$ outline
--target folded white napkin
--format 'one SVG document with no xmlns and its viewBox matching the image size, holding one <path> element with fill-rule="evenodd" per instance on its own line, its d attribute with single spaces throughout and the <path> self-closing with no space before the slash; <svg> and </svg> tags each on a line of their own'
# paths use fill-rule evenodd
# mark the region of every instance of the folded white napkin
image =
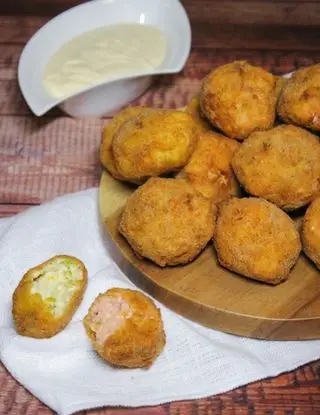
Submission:
<svg viewBox="0 0 320 415">
<path fill-rule="evenodd" d="M 29 210 L 12 218 L 0 220 L 0 353 L 2 362 L 16 379 L 37 397 L 59 414 L 68 414 L 80 410 L 107 405 L 124 406 L 137 406 L 158 404 L 170 401 L 203 397 L 223 392 L 259 379 L 279 374 L 320 357 L 320 341 L 282 342 L 253 340 L 234 336 L 207 329 L 182 318 L 160 305 L 167 337 L 167 344 L 162 354 L 150 369 L 112 369 L 97 356 L 87 338 L 81 321 L 91 303 L 98 294 L 111 287 L 134 287 L 113 262 L 108 252 L 108 241 L 101 227 L 97 204 L 97 189 L 90 190 L 68 195 Z M 88 266 L 89 282 L 83 302 L 68 327 L 54 338 L 38 340 L 17 335 L 12 325 L 11 312 L 11 295 L 26 270 L 57 254 L 63 253 L 79 257 Z"/>
</svg>

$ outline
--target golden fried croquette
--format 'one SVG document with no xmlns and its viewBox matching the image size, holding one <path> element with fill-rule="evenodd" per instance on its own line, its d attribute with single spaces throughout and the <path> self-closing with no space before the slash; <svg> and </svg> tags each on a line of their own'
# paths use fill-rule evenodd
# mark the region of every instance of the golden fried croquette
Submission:
<svg viewBox="0 0 320 415">
<path fill-rule="evenodd" d="M 100 295 L 95 299 L 83 321 L 88 336 L 92 343 L 94 348 L 101 357 L 109 363 L 116 366 L 133 368 L 142 367 L 150 367 L 155 360 L 160 354 L 165 346 L 166 338 L 160 311 L 156 306 L 152 300 L 140 292 L 128 289 L 113 288 Z"/>
<path fill-rule="evenodd" d="M 288 81 L 281 94 L 278 105 L 278 114 L 284 121 L 290 124 L 295 124 L 316 131 L 320 131 L 320 64 L 316 64 L 311 66 L 301 69 L 294 73 Z"/>
<path fill-rule="evenodd" d="M 200 194 L 188 183 L 184 180 L 169 178 L 150 178 L 147 182 L 137 189 L 127 200 L 119 226 L 119 230 L 129 243 L 134 251 L 138 256 L 145 257 L 153 261 L 160 266 L 183 264 L 190 262 L 198 255 L 212 237 L 214 232 L 216 208 L 211 202 Z"/>
<path fill-rule="evenodd" d="M 246 138 L 252 132 L 258 130 L 266 130 L 272 127 L 274 123 L 276 114 L 277 90 L 277 78 L 262 68 L 249 65 L 246 61 L 237 61 L 219 67 L 215 69 L 207 75 L 203 82 L 200 97 L 200 103 L 203 113 L 211 123 L 226 135 L 231 138 L 242 140 Z"/>
<path fill-rule="evenodd" d="M 151 176 L 156 176 L 177 170 L 183 167 L 188 161 L 197 143 L 196 127 L 191 115 L 182 111 L 167 110 L 146 115 L 141 114 L 134 118 L 130 119 L 122 125 L 116 133 L 112 142 L 112 148 L 114 160 L 117 170 L 126 180 L 131 181 L 143 180 Z"/>
<path fill-rule="evenodd" d="M 74 257 L 65 255 L 60 255 L 52 258 L 26 272 L 13 294 L 12 314 L 16 329 L 20 335 L 38 338 L 49 338 L 55 335 L 64 329 L 72 318 L 82 300 L 87 283 L 87 271 L 83 263 L 78 259 Z"/>
<path fill-rule="evenodd" d="M 320 198 L 316 198 L 311 204 L 308 208 L 303 219 L 302 225 L 302 229 L 301 233 L 303 249 L 304 253 L 314 262 L 316 266 L 320 269 Z"/>
<path fill-rule="evenodd" d="M 287 84 L 289 80 L 288 78 L 282 76 L 278 76 L 277 78 L 276 76 L 276 93 L 277 101 L 278 101 L 280 97 L 283 90 Z"/>
<path fill-rule="evenodd" d="M 111 144 L 115 134 L 122 124 L 131 118 L 135 117 L 139 114 L 144 113 L 150 113 L 157 110 L 154 109 L 140 106 L 135 107 L 128 107 L 122 110 L 116 115 L 112 119 L 103 129 L 100 147 L 100 160 L 102 164 L 110 173 L 113 177 L 119 180 L 125 180 L 117 170 L 116 166 L 113 159 L 112 148 Z"/>
<path fill-rule="evenodd" d="M 199 98 L 200 97 L 196 96 L 191 99 L 186 108 L 186 112 L 190 114 L 193 118 L 196 125 L 197 131 L 200 134 L 212 130 L 212 127 L 208 120 L 202 115 Z"/>
<path fill-rule="evenodd" d="M 257 198 L 233 198 L 220 206 L 220 210 L 217 221 L 214 242 L 220 264 L 230 270 L 250 278 L 273 284 L 277 284 L 287 279 L 290 271 L 297 259 L 301 250 L 301 245 L 299 235 L 291 218 L 279 208 L 266 200 Z"/>
<path fill-rule="evenodd" d="M 231 196 L 239 195 L 240 187 L 235 177 L 231 167 L 231 160 L 240 145 L 237 141 L 232 140 L 214 132 L 208 132 L 199 136 L 199 140 L 197 146 L 188 163 L 177 177 L 184 178 L 198 191 L 204 196 L 211 200 L 215 203 L 219 203 Z"/>
<path fill-rule="evenodd" d="M 320 191 L 320 144 L 318 138 L 304 129 L 290 125 L 280 125 L 268 131 L 254 133 L 242 144 L 232 160 L 232 167 L 239 181 L 247 192 L 255 196 L 262 197 L 274 203 L 285 210 L 292 210 L 307 204 L 317 197 Z"/>
</svg>

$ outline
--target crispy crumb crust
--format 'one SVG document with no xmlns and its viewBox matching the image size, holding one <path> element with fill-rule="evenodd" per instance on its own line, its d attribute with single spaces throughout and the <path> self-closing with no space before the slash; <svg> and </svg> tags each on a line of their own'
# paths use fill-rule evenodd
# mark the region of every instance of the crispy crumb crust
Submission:
<svg viewBox="0 0 320 415">
<path fill-rule="evenodd" d="M 205 197 L 217 204 L 227 199 L 232 196 L 240 196 L 240 186 L 234 175 L 231 165 L 231 161 L 234 155 L 239 148 L 240 144 L 235 140 L 230 139 L 218 133 L 212 131 L 199 134 L 199 140 L 197 146 L 188 163 L 184 168 L 176 177 L 185 179 L 200 193 Z"/>
<path fill-rule="evenodd" d="M 12 314 L 16 330 L 20 335 L 37 338 L 48 338 L 52 337 L 64 329 L 68 325 L 81 302 L 87 285 L 87 270 L 84 264 L 78 259 L 72 256 L 64 255 L 59 255 L 53 257 L 46 261 L 32 268 L 26 272 L 13 293 L 12 300 Z M 83 278 L 81 283 L 79 283 L 79 289 L 75 292 L 70 301 L 62 316 L 58 317 L 53 316 L 47 304 L 41 298 L 40 294 L 30 294 L 33 280 L 32 275 L 35 271 L 40 271 L 48 264 L 55 261 L 57 259 L 68 259 L 73 261 L 79 265 L 81 269 Z"/>
<path fill-rule="evenodd" d="M 291 218 L 279 208 L 266 200 L 257 198 L 234 198 L 220 205 L 214 242 L 220 264 L 230 270 L 247 277 L 275 285 L 287 279 L 291 270 L 299 256 L 301 249 L 300 237 Z"/>
<path fill-rule="evenodd" d="M 185 109 L 186 112 L 190 114 L 193 118 L 196 125 L 197 133 L 200 134 L 204 133 L 213 129 L 212 126 L 202 113 L 200 105 L 200 101 L 199 96 L 193 96 L 187 105 Z"/>
<path fill-rule="evenodd" d="M 156 306 L 152 300 L 142 293 L 134 290 L 117 288 L 113 288 L 99 295 L 95 301 L 100 297 L 107 296 L 121 297 L 130 307 L 132 311 L 132 315 L 112 334 L 107 338 L 102 347 L 95 341 L 95 333 L 90 326 L 90 314 L 92 313 L 93 303 L 83 321 L 87 334 L 94 348 L 101 357 L 110 364 L 115 366 L 133 368 L 146 368 L 150 367 L 163 350 L 166 342 L 166 337 L 160 311 Z"/>
<path fill-rule="evenodd" d="M 268 131 L 253 133 L 240 147 L 233 158 L 231 163 L 238 180 L 249 194 L 267 199 L 281 208 L 289 211 L 308 204 L 320 194 L 320 145 L 319 140 L 315 135 L 304 129 L 291 125 L 280 125 Z"/>
<path fill-rule="evenodd" d="M 143 113 L 126 121 L 117 131 L 112 141 L 112 151 L 115 164 L 118 172 L 128 181 L 141 181 L 145 180 L 149 177 L 156 176 L 176 171 L 182 168 L 188 161 L 197 143 L 196 125 L 191 115 L 184 111 L 172 110 L 159 110 L 148 115 Z"/>
<path fill-rule="evenodd" d="M 192 261 L 196 257 L 212 238 L 215 226 L 216 207 L 213 203 L 198 192 L 188 183 L 182 179 L 150 178 L 146 183 L 138 188 L 127 200 L 119 225 L 119 231 L 127 240 L 136 254 L 141 257 L 146 257 L 161 266 L 185 264 Z"/>
<path fill-rule="evenodd" d="M 260 67 L 253 66 L 244 61 L 236 61 L 225 65 L 222 65 L 210 72 L 203 80 L 200 95 L 200 104 L 203 113 L 213 126 L 217 128 L 230 138 L 242 140 L 254 131 L 262 130 L 266 130 L 272 127 L 275 121 L 277 100 L 281 84 L 277 82 L 277 77 Z"/>
<path fill-rule="evenodd" d="M 320 197 L 315 200 L 312 203 L 308 208 L 303 219 L 302 226 L 301 234 L 303 249 L 304 253 L 313 261 L 316 266 L 320 269 Z"/>
<path fill-rule="evenodd" d="M 288 81 L 281 93 L 277 108 L 279 116 L 287 123 L 292 124 L 292 123 L 315 131 L 320 131 L 320 63 L 297 70 Z"/>
<path fill-rule="evenodd" d="M 105 125 L 102 131 L 100 148 L 99 153 L 101 163 L 109 172 L 115 179 L 124 181 L 126 180 L 118 171 L 114 162 L 113 154 L 112 149 L 112 141 L 115 135 L 118 130 L 124 123 L 130 119 L 135 117 L 142 113 L 151 113 L 157 111 L 156 109 L 144 107 L 145 106 L 136 106 L 134 107 L 126 107 L 113 117 L 109 123 Z"/>
</svg>

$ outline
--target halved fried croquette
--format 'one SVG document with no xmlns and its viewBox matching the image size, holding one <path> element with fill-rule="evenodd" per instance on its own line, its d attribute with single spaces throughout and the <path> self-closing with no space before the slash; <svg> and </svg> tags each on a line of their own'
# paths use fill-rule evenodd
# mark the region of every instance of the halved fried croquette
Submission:
<svg viewBox="0 0 320 415">
<path fill-rule="evenodd" d="M 165 345 L 166 338 L 160 311 L 151 299 L 142 293 L 134 290 L 117 288 L 112 288 L 99 296 L 95 299 L 83 321 L 88 336 L 92 343 L 94 348 L 103 359 L 109 363 L 116 366 L 132 368 L 145 367 L 150 367 L 162 351 Z"/>
<path fill-rule="evenodd" d="M 87 283 L 87 271 L 83 263 L 78 259 L 74 257 L 65 255 L 60 255 L 52 258 L 26 272 L 13 294 L 13 301 L 12 310 L 13 318 L 17 332 L 21 335 L 37 338 L 49 338 L 55 335 L 65 328 L 72 318 L 82 300 Z"/>
</svg>

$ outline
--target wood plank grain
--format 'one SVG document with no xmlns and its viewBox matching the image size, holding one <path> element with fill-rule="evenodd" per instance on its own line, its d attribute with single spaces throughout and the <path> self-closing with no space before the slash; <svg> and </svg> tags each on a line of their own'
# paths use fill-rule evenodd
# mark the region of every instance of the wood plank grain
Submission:
<svg viewBox="0 0 320 415">
<path fill-rule="evenodd" d="M 318 34 L 318 28 L 320 24 L 320 4 L 317 5 L 317 10 L 312 13 L 315 19 L 314 24 L 301 25 L 301 21 L 283 17 L 279 18 L 279 24 L 271 27 L 271 23 L 262 19 L 255 24 L 248 23 L 244 20 L 232 20 L 226 24 L 223 18 L 217 18 L 215 14 L 208 11 L 201 12 L 201 8 L 190 3 L 190 7 L 194 9 L 191 14 L 191 23 L 193 34 L 193 46 L 206 47 L 225 49 L 235 49 L 239 48 L 246 49 L 285 50 L 301 50 L 306 51 L 319 49 Z M 44 24 L 48 21 L 48 17 L 28 16 L 0 16 L 0 43 L 25 44 L 36 31 Z M 281 23 L 281 19 L 285 19 L 285 23 Z"/>
<path fill-rule="evenodd" d="M 18 83 L 16 79 L 6 80 L 0 80 L 0 116 L 15 115 L 27 115 L 32 116 L 32 113 L 28 107 L 21 93 Z M 57 108 L 51 110 L 48 116 L 49 117 L 61 116 L 61 111 Z"/>
<path fill-rule="evenodd" d="M 97 152 L 103 120 L 77 120 L 65 117 L 53 119 L 40 119 L 25 117 L 4 117 L 0 126 L 0 146 L 2 150 L 0 156 L 1 173 L 0 180 L 0 203 L 33 204 L 48 200 L 56 196 L 97 185 L 100 174 L 100 169 Z"/>
<path fill-rule="evenodd" d="M 85 2 L 87 0 L 34 0 L 30 1 L 18 0 L 11 0 L 10 2 L 6 1 L 0 3 L 0 14 L 20 14 L 25 15 L 36 14 L 44 16 L 50 16 L 55 15 L 64 11 L 71 7 L 73 7 Z"/>
<path fill-rule="evenodd" d="M 262 25 L 277 26 L 275 25 L 288 26 L 318 26 L 320 22 L 320 8 L 318 3 L 310 2 L 300 2 L 296 1 L 286 2 L 279 1 L 275 2 L 247 1 L 228 1 L 220 2 L 216 1 L 200 0 L 196 2 L 191 0 L 181 0 L 188 14 L 193 23 L 204 20 L 213 24 L 222 24 L 226 25 L 233 24 Z"/>
<path fill-rule="evenodd" d="M 219 49 L 278 50 L 301 50 L 306 51 L 315 50 L 319 50 L 318 31 L 318 27 L 281 26 L 271 27 L 267 24 L 254 26 L 249 25 L 231 24 L 227 25 L 223 24 L 213 24 L 208 20 L 204 18 L 201 20 L 192 22 L 193 36 L 193 47 L 199 47 L 215 49 Z"/>
<path fill-rule="evenodd" d="M 23 44 L 39 29 L 50 19 L 44 16 L 26 16 L 22 15 L 14 16 L 9 16 L 0 15 L 0 43 L 4 44 L 11 43 L 16 44 Z"/>
<path fill-rule="evenodd" d="M 240 414 L 263 415 L 269 414 L 276 415 L 308 415 L 320 413 L 320 391 L 319 362 L 315 362 L 293 371 L 274 378 L 256 382 L 223 394 L 198 400 L 174 402 L 154 407 L 132 408 L 105 408 L 78 412 L 77 415 L 234 415 Z M 54 413 L 29 393 L 11 377 L 4 367 L 0 363 L 0 383 L 1 387 L 0 398 L 0 414 L 14 414 L 25 413 L 29 415 L 49 415 Z"/>
<path fill-rule="evenodd" d="M 17 80 L 17 71 L 18 63 L 23 47 L 23 45 L 10 44 L 8 45 L 0 44 L 0 80 Z"/>
<path fill-rule="evenodd" d="M 316 24 L 318 11 L 316 1 L 304 0 L 305 1 L 291 0 L 274 1 L 260 0 L 231 0 L 224 2 L 205 0 L 198 0 L 196 13 L 203 10 L 203 14 L 217 21 L 221 19 L 227 23 L 236 21 L 238 23 L 244 21 L 248 23 L 259 21 L 263 21 L 263 16 L 265 16 L 265 21 L 272 23 L 276 21 L 285 24 L 282 19 L 288 18 L 290 21 L 294 21 L 298 24 Z M 59 13 L 71 7 L 75 6 L 84 2 L 84 0 L 33 0 L 28 2 L 21 0 L 12 0 L 9 2 L 0 2 L 0 14 L 35 14 L 51 16 Z M 191 0 L 182 0 L 192 19 L 194 10 L 193 6 L 194 2 Z"/>
</svg>

